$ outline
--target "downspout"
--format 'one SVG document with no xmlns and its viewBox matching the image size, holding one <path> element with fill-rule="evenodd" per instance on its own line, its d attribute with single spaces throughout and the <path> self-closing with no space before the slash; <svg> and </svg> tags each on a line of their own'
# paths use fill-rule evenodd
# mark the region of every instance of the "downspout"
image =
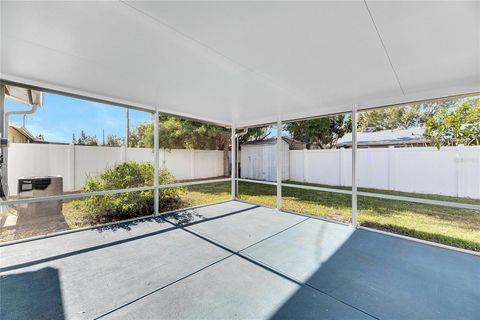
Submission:
<svg viewBox="0 0 480 320">
<path fill-rule="evenodd" d="M 237 178 L 241 178 L 239 176 L 239 160 L 238 162 L 239 156 L 239 138 L 247 134 L 248 132 L 248 128 L 244 128 L 242 132 L 238 133 L 235 134 L 235 146 L 236 150 L 235 169 L 236 173 L 235 177 Z M 235 197 L 239 196 L 238 195 L 238 181 L 236 181 L 236 186 L 235 190 L 236 192 Z"/>
<path fill-rule="evenodd" d="M 12 115 L 23 115 L 32 114 L 36 112 L 41 103 L 39 104 L 32 104 L 30 110 L 21 110 L 5 112 L 2 123 L 3 125 L 2 139 L 6 143 L 1 145 L 2 151 L 2 157 L 0 165 L 1 187 L 1 194 L 2 198 L 8 197 L 9 192 L 8 185 L 7 180 L 8 182 L 8 131 L 9 123 L 8 118 Z M 29 91 L 29 101 L 33 102 L 31 95 L 31 91 Z M 4 99 L 5 95 L 3 95 L 2 106 L 4 106 Z"/>
<path fill-rule="evenodd" d="M 32 114 L 36 112 L 39 106 L 40 105 L 34 104 L 36 105 L 31 105 L 32 109 L 30 110 L 22 110 L 5 112 L 4 121 L 4 127 L 3 125 L 4 133 L 4 137 L 8 138 L 8 117 L 11 115 L 23 115 Z"/>
</svg>

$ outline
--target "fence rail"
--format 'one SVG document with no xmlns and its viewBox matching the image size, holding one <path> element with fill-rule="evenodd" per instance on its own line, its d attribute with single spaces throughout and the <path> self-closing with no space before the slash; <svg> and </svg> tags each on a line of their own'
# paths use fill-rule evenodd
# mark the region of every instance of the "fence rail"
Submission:
<svg viewBox="0 0 480 320">
<path fill-rule="evenodd" d="M 480 146 L 468 147 L 443 147 L 439 150 L 433 147 L 357 149 L 358 187 L 408 192 L 445 195 L 480 199 Z M 16 195 L 17 178 L 24 176 L 33 176 L 58 175 L 63 176 L 64 192 L 79 190 L 88 177 L 94 177 L 113 165 L 126 161 L 149 162 L 153 164 L 154 156 L 152 149 L 140 148 L 82 146 L 66 145 L 25 144 L 12 143 L 9 148 L 8 181 L 11 195 Z M 351 186 L 351 149 L 336 149 L 332 150 L 290 150 L 288 167 L 290 180 L 301 182 L 335 186 Z M 159 153 L 159 164 L 161 168 L 166 168 L 179 180 L 188 180 L 212 178 L 224 175 L 224 151 L 208 150 L 167 150 L 161 149 Z M 275 166 L 274 161 L 260 163 L 264 166 Z M 268 171 L 270 168 L 259 168 L 258 172 Z M 264 177 L 248 177 L 263 181 Z"/>
<path fill-rule="evenodd" d="M 443 195 L 480 199 L 480 146 L 474 146 L 468 147 L 461 146 L 457 147 L 443 147 L 439 150 L 434 147 L 390 148 L 357 149 L 357 181 L 358 187 L 407 192 Z M 330 150 L 289 150 L 289 179 L 294 181 L 334 186 L 352 186 L 351 169 L 352 153 L 351 149 L 332 149 Z M 255 172 L 266 172 L 271 171 L 269 167 L 274 165 L 276 161 L 258 162 L 258 166 L 266 166 L 261 168 L 256 168 Z M 262 175 L 247 176 L 249 179 L 262 180 Z M 259 159 L 264 152 L 260 148 L 253 150 L 259 153 Z M 249 156 L 253 159 L 257 156 L 253 154 Z"/>
<path fill-rule="evenodd" d="M 12 143 L 9 147 L 8 174 L 8 183 L 10 195 L 17 195 L 17 179 L 26 176 L 63 176 L 63 190 L 67 192 L 79 190 L 89 177 L 96 177 L 106 169 L 126 161 L 147 162 L 154 163 L 154 154 L 152 149 L 140 148 L 64 145 L 41 144 L 28 144 Z M 186 180 L 203 179 L 224 176 L 224 156 L 223 151 L 211 150 L 183 150 L 175 149 L 169 150 L 161 149 L 159 153 L 159 168 L 165 168 L 174 175 L 177 180 Z"/>
</svg>

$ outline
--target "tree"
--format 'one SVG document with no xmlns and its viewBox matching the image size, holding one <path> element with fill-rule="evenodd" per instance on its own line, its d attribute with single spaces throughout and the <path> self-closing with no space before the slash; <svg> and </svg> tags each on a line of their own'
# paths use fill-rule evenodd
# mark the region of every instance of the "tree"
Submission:
<svg viewBox="0 0 480 320">
<path fill-rule="evenodd" d="M 72 142 L 73 144 L 84 145 L 98 146 L 98 140 L 96 136 L 95 135 L 91 136 L 86 134 L 82 129 L 78 140 L 75 139 L 75 136 L 76 135 L 72 134 Z"/>
<path fill-rule="evenodd" d="M 405 129 L 414 126 L 418 121 L 420 114 L 418 107 L 404 106 L 401 107 L 393 107 L 377 109 L 363 112 L 359 114 L 358 125 L 362 131 L 368 128 L 374 131 L 397 129 Z"/>
<path fill-rule="evenodd" d="M 123 145 L 124 139 L 116 135 L 108 135 L 106 140 L 105 145 L 111 147 L 119 147 Z"/>
<path fill-rule="evenodd" d="M 338 140 L 340 138 L 346 133 L 351 131 L 351 120 L 349 115 L 337 115 L 336 116 L 292 122 L 285 124 L 285 130 L 289 132 L 292 138 L 306 143 L 307 149 L 315 148 L 326 149 L 335 148 Z"/>
<path fill-rule="evenodd" d="M 37 140 L 40 141 L 45 141 L 45 138 L 43 134 L 38 134 L 36 137 Z"/>
<path fill-rule="evenodd" d="M 456 108 L 450 111 L 443 109 L 434 116 L 427 120 L 424 136 L 430 140 L 438 149 L 442 146 L 473 145 L 480 145 L 480 98 L 465 100 L 463 103 Z"/>
<path fill-rule="evenodd" d="M 129 140 L 129 147 L 149 148 L 153 148 L 154 141 L 153 140 L 154 132 L 154 128 L 152 123 L 141 122 L 136 128 L 130 129 Z"/>
<path fill-rule="evenodd" d="M 168 116 L 160 116 L 159 127 L 159 144 L 160 148 L 173 149 L 198 149 L 223 150 L 226 143 L 230 144 L 231 133 L 229 129 L 214 125 Z M 130 130 L 130 146 L 137 147 L 153 148 L 153 123 L 140 123 L 137 127 Z M 239 138 L 240 144 L 250 141 L 257 141 L 264 140 L 270 133 L 270 126 L 265 127 L 249 128 L 247 133 Z M 238 134 L 244 130 L 237 130 Z"/>
<path fill-rule="evenodd" d="M 224 154 L 224 174 L 228 175 L 229 171 L 228 158 L 229 150 L 231 142 L 231 133 L 230 129 L 219 126 L 166 115 L 160 115 L 159 120 L 159 147 L 167 149 L 188 149 L 211 150 L 222 150 Z M 140 123 L 137 127 L 130 130 L 130 141 L 129 145 L 132 147 L 138 147 L 153 148 L 154 142 L 154 128 L 153 123 Z M 240 138 L 240 144 L 249 140 L 261 140 L 266 138 L 269 134 L 268 127 L 250 129 L 247 134 Z"/>
<path fill-rule="evenodd" d="M 228 176 L 228 156 L 230 141 L 230 132 L 228 129 L 218 126 L 166 115 L 160 115 L 159 120 L 159 147 L 167 149 L 190 149 L 213 150 L 224 150 L 224 173 Z M 153 148 L 154 142 L 154 130 L 153 123 L 141 123 L 135 128 L 131 130 L 130 137 L 130 146 Z"/>
<path fill-rule="evenodd" d="M 389 107 L 360 112 L 358 118 L 358 128 L 363 131 L 368 128 L 375 131 L 398 129 L 405 129 L 417 126 L 424 126 L 428 120 L 428 119 L 437 114 L 442 110 L 447 110 L 453 108 L 456 104 L 458 100 L 453 100 L 440 100 L 396 107 Z"/>
<path fill-rule="evenodd" d="M 270 135 L 271 131 L 271 126 L 265 126 L 261 127 L 258 127 L 248 128 L 247 133 L 241 136 L 239 136 L 239 141 L 238 139 L 239 145 L 241 145 L 249 141 L 260 141 L 264 140 Z M 237 130 L 237 133 L 243 132 L 245 130 Z"/>
</svg>

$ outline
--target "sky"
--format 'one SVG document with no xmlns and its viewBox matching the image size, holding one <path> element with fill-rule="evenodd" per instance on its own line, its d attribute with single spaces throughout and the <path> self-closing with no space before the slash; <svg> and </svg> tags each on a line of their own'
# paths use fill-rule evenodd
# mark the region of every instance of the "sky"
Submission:
<svg viewBox="0 0 480 320">
<path fill-rule="evenodd" d="M 102 142 L 102 130 L 104 130 L 105 138 L 109 135 L 115 135 L 124 138 L 126 131 L 126 108 L 85 100 L 70 97 L 56 94 L 44 93 L 44 97 L 43 105 L 33 114 L 26 116 L 26 128 L 35 136 L 42 134 L 46 141 L 53 142 L 72 143 L 72 133 L 78 139 L 82 130 L 89 135 L 95 135 L 100 143 Z M 130 109 L 130 127 L 133 128 L 142 122 L 152 122 L 151 113 L 147 112 Z M 5 111 L 22 110 L 27 110 L 29 107 L 7 98 L 5 101 Z M 9 121 L 22 126 L 23 118 L 22 114 L 21 115 L 10 116 Z M 276 126 L 273 126 L 270 130 L 269 137 L 275 137 L 277 133 Z M 289 132 L 283 131 L 282 135 L 287 136 Z"/>
<path fill-rule="evenodd" d="M 45 141 L 54 142 L 72 143 L 72 133 L 78 139 L 81 130 L 84 130 L 87 135 L 95 135 L 100 143 L 102 142 L 102 129 L 105 133 L 105 138 L 109 135 L 113 134 L 124 138 L 126 133 L 126 108 L 54 94 L 44 93 L 43 100 L 43 105 L 33 114 L 26 116 L 26 128 L 35 136 L 43 133 Z M 152 122 L 151 113 L 130 109 L 130 128 L 136 127 L 140 122 Z M 22 110 L 27 110 L 31 108 L 7 98 L 5 101 L 5 111 Z M 9 122 L 14 122 L 19 125 L 22 125 L 23 119 L 22 115 L 9 116 Z"/>
</svg>

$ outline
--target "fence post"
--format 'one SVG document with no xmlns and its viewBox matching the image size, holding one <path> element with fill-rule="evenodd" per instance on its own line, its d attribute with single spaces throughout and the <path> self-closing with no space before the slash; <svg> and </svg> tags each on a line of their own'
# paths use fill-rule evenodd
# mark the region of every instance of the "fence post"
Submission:
<svg viewBox="0 0 480 320">
<path fill-rule="evenodd" d="M 159 167 L 161 163 L 161 168 L 164 169 L 166 169 L 163 167 L 166 167 L 166 150 L 163 148 L 158 151 L 162 153 L 158 156 L 160 156 L 159 165 Z"/>
<path fill-rule="evenodd" d="M 388 149 L 388 155 L 387 153 L 388 161 L 388 180 L 387 182 L 388 190 L 395 190 L 395 161 L 394 157 L 395 147 L 393 146 L 389 146 Z"/>
<path fill-rule="evenodd" d="M 75 145 L 72 143 L 68 145 L 67 149 L 68 169 L 68 175 L 70 184 L 69 185 L 69 191 L 75 191 Z"/>
<path fill-rule="evenodd" d="M 304 182 L 308 182 L 307 177 L 307 165 L 308 149 L 303 149 L 303 180 Z"/>
<path fill-rule="evenodd" d="M 195 149 L 192 149 L 190 152 L 190 179 L 195 179 Z"/>
<path fill-rule="evenodd" d="M 461 181 L 460 183 L 461 177 L 462 161 L 463 145 L 460 145 L 456 147 L 456 153 L 454 157 L 455 167 L 455 191 L 456 197 L 461 197 L 460 188 Z"/>
<path fill-rule="evenodd" d="M 121 151 L 120 159 L 121 163 L 122 163 L 126 162 L 127 158 L 126 152 L 127 154 L 127 149 L 125 145 L 123 145 L 122 144 L 120 152 Z"/>
<path fill-rule="evenodd" d="M 339 186 L 343 186 L 343 163 L 345 148 L 343 147 L 342 146 L 339 150 L 339 157 L 338 161 L 339 167 Z"/>
</svg>

